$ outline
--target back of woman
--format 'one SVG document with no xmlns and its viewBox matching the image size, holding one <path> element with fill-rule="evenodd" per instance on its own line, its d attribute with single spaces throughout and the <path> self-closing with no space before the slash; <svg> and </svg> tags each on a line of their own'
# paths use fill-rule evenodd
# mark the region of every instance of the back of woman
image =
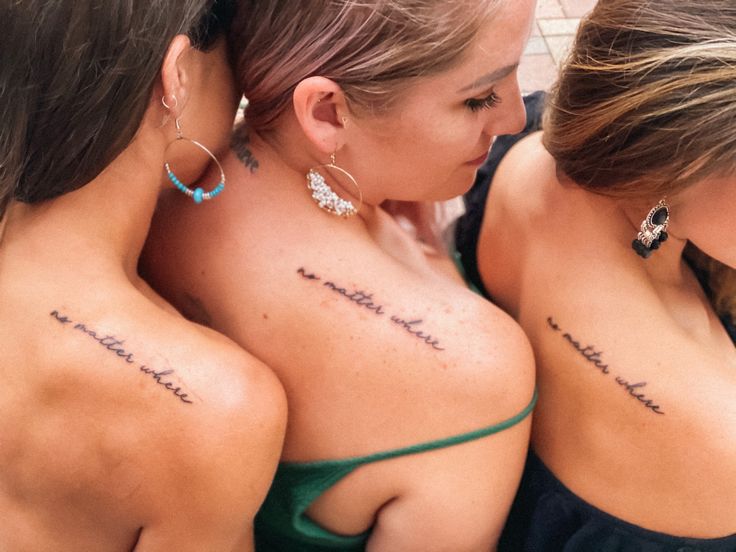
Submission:
<svg viewBox="0 0 736 552">
<path fill-rule="evenodd" d="M 736 101 L 736 8 L 728 1 L 702 3 L 661 0 L 603 0 L 582 23 L 575 44 L 548 105 L 543 134 L 533 134 L 514 146 L 495 169 L 477 247 L 478 271 L 489 294 L 521 323 L 532 343 L 538 363 L 539 400 L 532 437 L 533 448 L 505 539 L 507 550 L 715 550 L 736 550 L 736 519 L 731 505 L 736 502 L 736 349 L 720 319 L 735 297 L 694 271 L 684 249 L 694 246 L 729 267 L 736 266 L 733 236 L 736 211 Z M 732 268 L 721 267 L 717 273 L 733 278 Z"/>
<path fill-rule="evenodd" d="M 0 518 L 0 549 L 18 551 L 227 551 L 252 549 L 252 522 L 275 469 L 283 433 L 285 407 L 281 388 L 269 370 L 226 338 L 188 322 L 137 277 L 136 266 L 161 187 L 171 186 L 163 167 L 171 165 L 181 179 L 196 178 L 208 169 L 209 156 L 196 156 L 189 135 L 216 152 L 226 146 L 237 102 L 223 38 L 228 18 L 227 2 L 199 0 L 41 1 L 3 2 L 0 15 L 5 27 L 0 42 L 0 204 L 5 208 L 0 226 Z"/>
<path fill-rule="evenodd" d="M 315 2 L 243 2 L 231 35 L 239 82 L 249 103 L 225 165 L 234 185 L 205 214 L 176 196 L 164 200 L 147 251 L 170 253 L 163 264 L 150 257 L 145 269 L 153 284 L 190 316 L 224 332 L 275 369 L 287 392 L 290 415 L 282 462 L 257 524 L 257 542 L 262 550 L 488 550 L 497 540 L 523 466 L 533 395 L 533 362 L 524 336 L 508 317 L 470 292 L 459 282 L 435 269 L 437 253 L 408 237 L 380 206 L 386 200 L 432 200 L 453 197 L 468 188 L 495 135 L 518 131 L 523 121 L 516 71 L 532 21 L 533 1 L 469 1 L 448 3 L 424 0 Z"/>
</svg>

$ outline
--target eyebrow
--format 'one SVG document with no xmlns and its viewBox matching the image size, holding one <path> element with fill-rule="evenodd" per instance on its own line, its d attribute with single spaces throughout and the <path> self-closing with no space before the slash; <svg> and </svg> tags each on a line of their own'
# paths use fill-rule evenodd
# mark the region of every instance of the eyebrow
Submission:
<svg viewBox="0 0 736 552">
<path fill-rule="evenodd" d="M 518 68 L 519 64 L 518 62 L 496 70 L 481 77 L 469 85 L 462 88 L 457 92 L 465 92 L 469 90 L 476 89 L 488 85 L 505 77 Z"/>
</svg>

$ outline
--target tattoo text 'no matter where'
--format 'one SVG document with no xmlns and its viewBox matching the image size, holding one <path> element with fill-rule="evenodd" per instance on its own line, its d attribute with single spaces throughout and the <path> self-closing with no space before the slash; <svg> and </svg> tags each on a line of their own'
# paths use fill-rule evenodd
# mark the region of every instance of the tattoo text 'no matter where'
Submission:
<svg viewBox="0 0 736 552">
<path fill-rule="evenodd" d="M 579 353 L 585 360 L 593 365 L 602 375 L 607 375 L 611 374 L 611 367 L 602 360 L 603 351 L 596 351 L 595 345 L 583 345 L 569 333 L 563 331 L 550 315 L 547 319 L 547 325 L 554 331 L 559 333 L 563 339 Z M 647 382 L 632 383 L 620 376 L 614 375 L 614 381 L 645 407 L 656 414 L 665 415 L 660 406 L 642 392 Z"/>
<path fill-rule="evenodd" d="M 169 381 L 171 376 L 176 372 L 172 369 L 157 371 L 136 360 L 133 353 L 125 349 L 125 340 L 118 339 L 115 335 L 97 331 L 80 322 L 76 323 L 58 311 L 54 310 L 49 314 L 59 323 L 83 334 L 94 340 L 101 346 L 127 364 L 136 368 L 142 373 L 150 377 L 154 383 L 171 393 L 182 402 L 186 404 L 194 404 L 189 398 L 189 394 L 182 392 L 182 388 Z"/>
<path fill-rule="evenodd" d="M 421 327 L 423 323 L 423 319 L 406 318 L 393 314 L 389 314 L 384 306 L 378 303 L 374 298 L 373 294 L 362 290 L 354 289 L 350 290 L 331 281 L 322 281 L 321 277 L 309 272 L 303 268 L 299 268 L 297 272 L 303 279 L 318 282 L 322 282 L 322 286 L 342 296 L 356 305 L 372 312 L 377 316 L 389 315 L 388 319 L 394 324 L 432 348 L 439 351 L 446 350 L 441 345 L 439 339 L 425 332 Z"/>
</svg>

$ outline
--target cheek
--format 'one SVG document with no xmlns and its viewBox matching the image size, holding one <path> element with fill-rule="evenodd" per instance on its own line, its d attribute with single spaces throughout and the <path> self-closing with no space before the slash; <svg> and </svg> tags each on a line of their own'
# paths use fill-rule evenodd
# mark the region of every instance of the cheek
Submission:
<svg viewBox="0 0 736 552">
<path fill-rule="evenodd" d="M 365 136 L 365 140 L 355 144 L 356 166 L 362 175 L 391 199 L 410 201 L 443 199 L 464 193 L 472 183 L 477 167 L 465 163 L 482 154 L 485 148 L 489 146 L 489 140 L 483 137 L 482 115 L 474 115 L 456 111 L 444 114 L 437 108 L 426 110 L 434 115 L 428 116 L 424 113 L 409 113 L 405 111 L 400 120 L 385 121 Z"/>
<path fill-rule="evenodd" d="M 482 132 L 482 125 L 478 123 L 478 119 L 464 114 L 458 114 L 442 119 L 436 118 L 426 124 L 422 133 L 416 137 L 412 147 L 419 150 L 417 154 L 424 157 L 424 171 L 435 185 L 442 183 L 459 171 L 463 173 L 467 162 L 479 156 L 487 145 L 483 143 Z"/>
</svg>

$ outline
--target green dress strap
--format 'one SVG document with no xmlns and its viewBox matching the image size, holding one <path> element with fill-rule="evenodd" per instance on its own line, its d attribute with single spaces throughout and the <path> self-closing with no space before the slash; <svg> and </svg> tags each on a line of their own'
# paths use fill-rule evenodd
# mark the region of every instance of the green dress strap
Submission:
<svg viewBox="0 0 736 552">
<path fill-rule="evenodd" d="M 305 462 L 281 462 L 278 468 L 271 489 L 256 519 L 256 552 L 316 552 L 320 550 L 363 551 L 371 531 L 356 535 L 340 535 L 330 532 L 310 519 L 305 513 L 311 504 L 328 489 L 359 467 L 363 465 L 393 458 L 420 453 L 452 446 L 479 439 L 505 430 L 521 422 L 532 412 L 537 400 L 536 389 L 530 403 L 518 414 L 497 424 L 459 435 L 373 454 L 342 459 Z"/>
</svg>

